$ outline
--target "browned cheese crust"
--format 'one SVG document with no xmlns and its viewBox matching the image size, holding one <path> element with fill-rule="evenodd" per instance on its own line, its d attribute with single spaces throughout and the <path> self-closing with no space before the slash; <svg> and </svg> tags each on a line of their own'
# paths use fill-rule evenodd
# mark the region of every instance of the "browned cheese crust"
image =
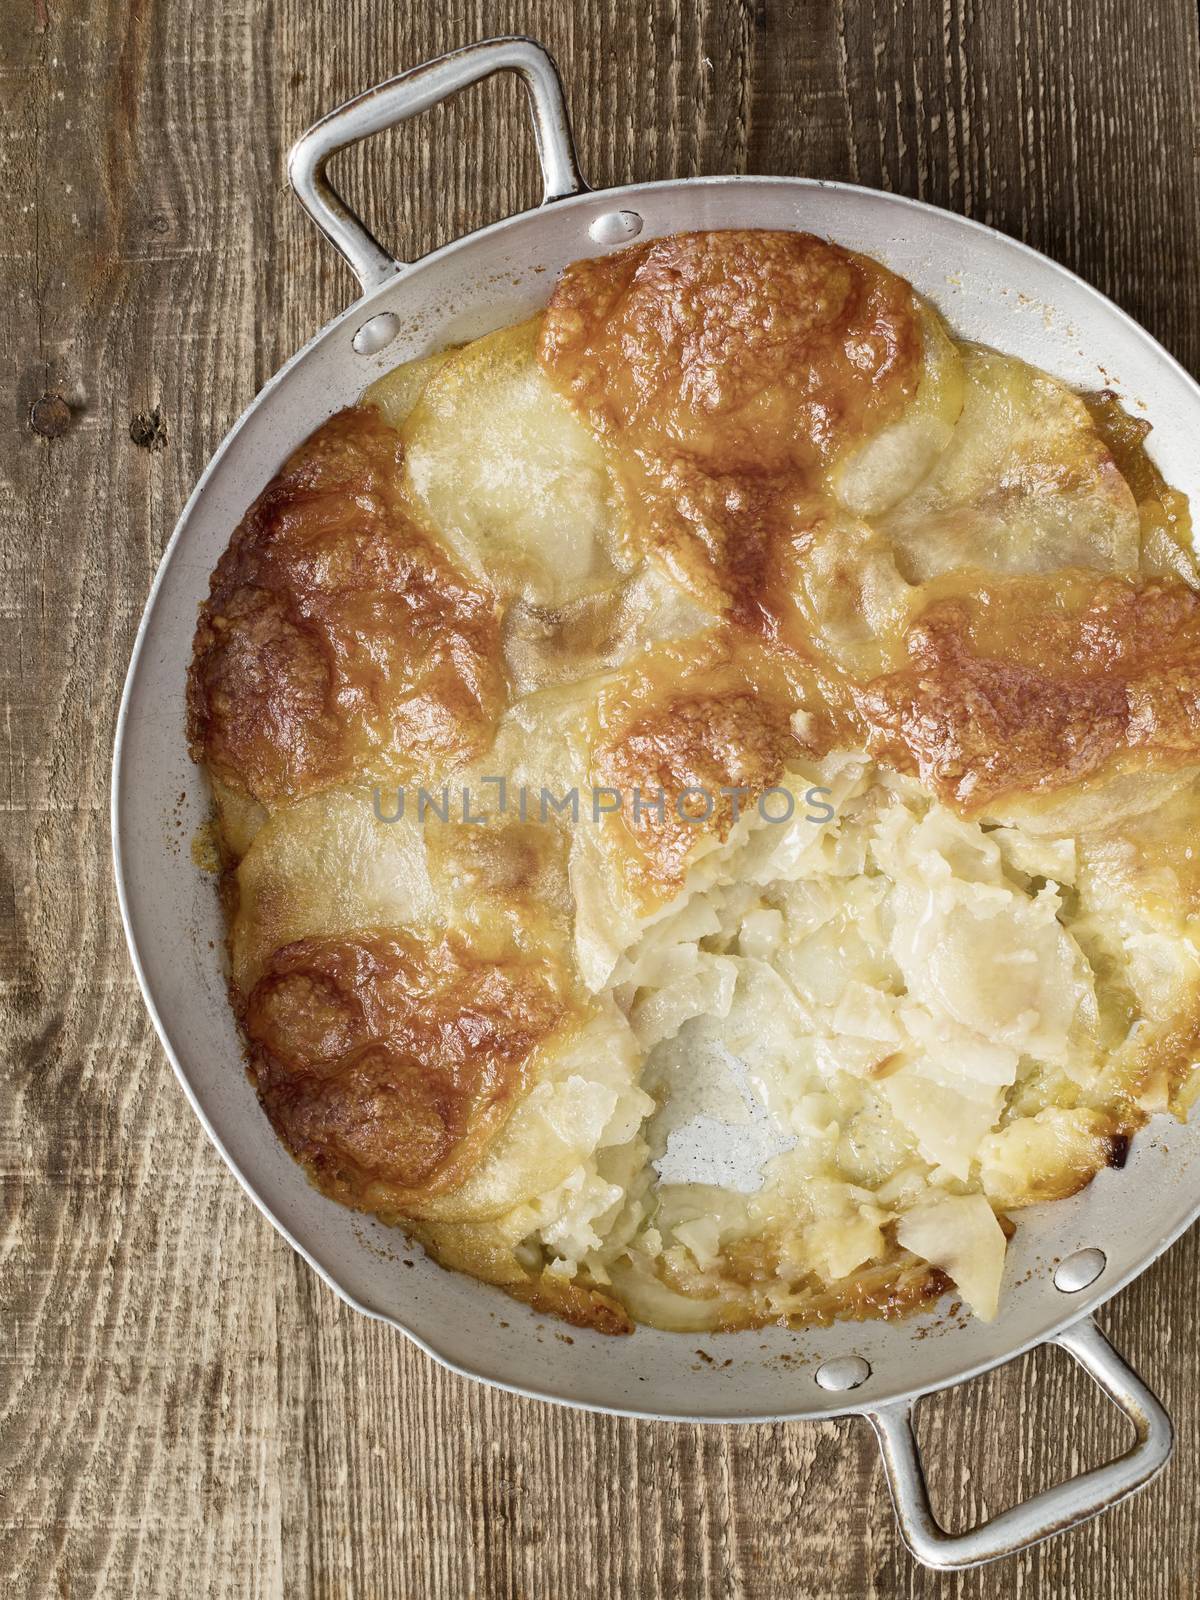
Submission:
<svg viewBox="0 0 1200 1600">
<path fill-rule="evenodd" d="M 432 945 L 382 932 L 342 940 L 301 940 L 278 951 L 247 1000 L 244 1021 L 259 1095 L 280 1136 L 328 1192 L 350 1205 L 401 1212 L 419 1211 L 421 1200 L 453 1186 L 472 1167 L 523 1088 L 523 1067 L 531 1052 L 561 1020 L 565 1007 L 551 975 L 534 965 L 480 961 L 451 935 Z"/>
<path fill-rule="evenodd" d="M 486 746 L 505 691 L 495 601 L 485 588 L 470 583 L 413 521 L 400 497 L 398 437 L 371 408 L 353 408 L 335 415 L 299 448 L 246 514 L 218 565 L 198 624 L 188 691 L 188 729 L 193 756 L 228 784 L 268 806 L 367 775 L 411 777 L 448 760 L 467 758 Z"/>
<path fill-rule="evenodd" d="M 1026 794 L 1073 784 L 1105 770 L 1192 763 L 1200 750 L 1200 616 L 1196 594 L 1181 583 L 1140 582 L 1065 571 L 1044 579 L 976 580 L 970 592 L 930 603 L 903 638 L 910 665 L 854 689 L 855 703 L 865 721 L 871 750 L 885 763 L 916 772 L 945 802 L 975 812 L 1013 791 Z"/>
<path fill-rule="evenodd" d="M 631 534 L 657 551 L 676 576 L 716 606 L 755 628 L 775 632 L 776 608 L 771 590 L 777 537 L 806 507 L 813 472 L 895 413 L 916 385 L 922 341 L 910 286 L 876 263 L 806 234 L 729 231 L 678 235 L 566 269 L 546 315 L 540 353 L 545 368 L 596 429 L 614 443 L 618 472 L 630 501 Z"/>
<path fill-rule="evenodd" d="M 740 813 L 780 778 L 788 758 L 833 743 L 834 722 L 822 717 L 801 741 L 790 727 L 790 712 L 797 699 L 795 677 L 788 693 L 788 675 L 750 640 L 734 651 L 729 636 L 713 632 L 698 643 L 663 649 L 604 689 L 600 702 L 594 767 L 598 782 L 624 794 L 628 811 L 634 796 L 674 796 L 680 804 L 645 805 L 629 832 L 630 857 L 627 878 L 651 900 L 676 891 L 682 884 L 698 828 L 725 840 Z"/>
</svg>

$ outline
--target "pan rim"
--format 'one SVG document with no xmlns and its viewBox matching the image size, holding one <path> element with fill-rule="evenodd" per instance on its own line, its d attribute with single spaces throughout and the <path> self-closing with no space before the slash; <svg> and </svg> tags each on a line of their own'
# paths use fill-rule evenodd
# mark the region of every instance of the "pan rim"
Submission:
<svg viewBox="0 0 1200 1600">
<path fill-rule="evenodd" d="M 663 179 L 580 193 L 505 218 L 445 243 L 352 303 L 313 334 L 264 385 L 226 433 L 193 488 L 165 546 L 143 608 L 123 686 L 115 727 L 110 787 L 110 821 L 117 900 L 133 970 L 156 1033 L 188 1101 L 217 1152 L 262 1214 L 339 1298 L 359 1314 L 395 1327 L 428 1355 L 453 1372 L 521 1396 L 603 1414 L 664 1421 L 761 1424 L 859 1414 L 956 1386 L 1042 1345 L 1108 1301 L 1154 1263 L 1200 1216 L 1200 1200 L 1127 1269 L 1078 1296 L 1064 1297 L 1064 1314 L 1044 1331 L 926 1384 L 887 1388 L 858 1404 L 847 1404 L 837 1411 L 799 1407 L 783 1411 L 753 1412 L 732 1409 L 695 1414 L 636 1405 L 618 1405 L 574 1397 L 534 1383 L 517 1383 L 486 1371 L 486 1361 L 470 1367 L 448 1355 L 393 1314 L 353 1296 L 263 1199 L 219 1136 L 186 1073 L 152 993 L 129 900 L 122 834 L 126 731 L 150 622 L 166 577 L 209 481 L 250 418 L 267 407 L 284 380 L 320 343 L 345 324 L 370 317 L 372 303 L 413 274 L 436 269 L 467 246 L 498 235 L 547 211 L 608 210 L 625 198 L 749 185 L 799 191 L 829 191 L 856 196 L 897 210 L 945 219 L 1053 273 L 1135 334 L 1152 357 L 1186 386 L 1200 413 L 1200 386 L 1162 343 L 1104 293 L 1049 256 L 991 226 L 924 201 L 842 181 L 800 177 L 728 174 L 709 177 Z"/>
</svg>

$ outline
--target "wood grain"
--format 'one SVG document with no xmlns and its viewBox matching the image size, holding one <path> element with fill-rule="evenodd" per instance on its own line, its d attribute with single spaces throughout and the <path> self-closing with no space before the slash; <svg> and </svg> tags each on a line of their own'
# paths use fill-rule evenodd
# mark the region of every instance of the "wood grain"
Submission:
<svg viewBox="0 0 1200 1600">
<path fill-rule="evenodd" d="M 819 173 L 920 196 L 1025 237 L 1113 295 L 1195 371 L 1200 363 L 1193 266 L 1200 252 L 1197 158 L 1200 61 L 1196 8 L 1179 0 L 680 0 L 412 4 L 251 0 L 228 8 L 168 0 L 1 0 L 0 155 L 8 225 L 0 258 L 0 318 L 9 379 L 2 435 L 3 709 L 0 960 L 4 1070 L 0 1115 L 0 1574 L 11 1597 L 457 1597 L 1074 1596 L 1158 1600 L 1195 1593 L 1200 1365 L 1194 1333 L 1200 1238 L 1187 1238 L 1105 1313 L 1107 1328 L 1162 1393 L 1179 1427 L 1176 1464 L 1139 1500 L 1013 1563 L 945 1580 L 915 1569 L 897 1543 L 872 1440 L 855 1424 L 708 1429 L 623 1423 L 518 1401 L 447 1375 L 393 1334 L 344 1310 L 262 1222 L 205 1142 L 153 1040 L 124 952 L 111 891 L 106 814 L 109 753 L 120 680 L 157 558 L 192 482 L 232 419 L 288 353 L 346 302 L 352 284 L 285 193 L 282 156 L 294 135 L 340 99 L 401 67 L 491 32 L 526 31 L 546 40 L 562 65 L 585 169 L 594 184 L 722 171 Z M 922 1426 L 944 1515 L 960 1524 L 1120 1448 L 1120 1427 L 1062 1357 L 1040 1354 L 925 1406 Z M 510 84 L 493 83 L 344 159 L 342 181 L 401 253 L 412 254 L 535 198 L 534 153 Z M 71 407 L 67 430 L 49 438 L 30 427 L 30 407 L 45 394 Z"/>
</svg>

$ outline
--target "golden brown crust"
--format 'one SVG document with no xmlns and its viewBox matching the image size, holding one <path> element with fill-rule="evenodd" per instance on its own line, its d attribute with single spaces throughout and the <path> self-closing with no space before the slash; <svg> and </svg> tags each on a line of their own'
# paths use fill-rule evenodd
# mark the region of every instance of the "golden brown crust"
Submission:
<svg viewBox="0 0 1200 1600">
<path fill-rule="evenodd" d="M 1148 1035 L 1135 1049 L 1132 1081 L 1114 1084 L 1115 1091 L 1145 1101 L 1150 1110 L 1171 1110 L 1178 1115 L 1185 1115 L 1200 1086 L 1200 999 L 1196 999 L 1189 1008 L 1164 1025 L 1146 1030 Z M 1144 1119 L 1144 1113 L 1133 1106 L 1128 1106 L 1123 1126 L 1125 1132 L 1134 1132 Z"/>
<path fill-rule="evenodd" d="M 1058 788 L 1091 778 L 1113 764 L 1156 767 L 1195 760 L 1200 751 L 1200 598 L 1180 584 L 1056 574 L 1051 580 L 1013 579 L 994 584 L 980 582 L 959 597 L 935 601 L 907 631 L 908 666 L 853 691 L 874 755 L 901 770 L 914 770 L 941 798 L 965 811 L 976 811 L 1005 794 Z M 1062 607 L 1063 593 L 1073 587 L 1075 607 Z"/>
<path fill-rule="evenodd" d="M 727 1294 L 713 1332 L 731 1333 L 775 1325 L 794 1328 L 828 1326 L 838 1321 L 898 1320 L 932 1308 L 953 1285 L 945 1273 L 890 1243 L 885 1257 L 860 1269 L 854 1276 L 829 1285 L 812 1273 L 792 1287 L 791 1296 L 803 1309 L 765 1310 L 755 1292 L 779 1283 L 778 1237 L 747 1239 L 739 1252 L 737 1244 L 727 1248 L 723 1262 L 722 1284 L 736 1285 L 741 1294 Z M 668 1284 L 672 1279 L 670 1269 L 660 1265 L 660 1275 Z M 674 1285 L 686 1293 L 683 1282 Z"/>
<path fill-rule="evenodd" d="M 855 1277 L 840 1291 L 827 1296 L 829 1303 L 822 1320 L 829 1322 L 836 1320 L 899 1320 L 931 1307 L 954 1286 L 945 1273 L 927 1263 L 902 1255 L 896 1261 L 887 1262 Z"/>
<path fill-rule="evenodd" d="M 485 746 L 505 691 L 495 601 L 486 590 L 467 581 L 412 521 L 399 495 L 398 437 L 372 408 L 352 408 L 333 417 L 297 450 L 243 518 L 213 575 L 210 597 L 200 612 L 188 687 L 188 730 L 193 755 L 230 786 L 269 806 L 371 773 L 408 777 L 467 759 Z"/>
<path fill-rule="evenodd" d="M 539 356 L 551 379 L 612 444 L 635 539 L 656 550 L 672 572 L 722 609 L 731 606 L 749 622 L 758 618 L 772 534 L 813 473 L 894 413 L 917 386 L 922 334 L 910 286 L 876 263 L 807 234 L 733 230 L 672 236 L 566 269 L 546 314 Z"/>
<path fill-rule="evenodd" d="M 1130 416 L 1113 390 L 1103 390 L 1082 396 L 1095 427 L 1137 503 L 1142 527 L 1142 570 L 1177 572 L 1194 582 L 1197 575 L 1190 508 L 1186 495 L 1168 485 L 1145 448 L 1151 431 L 1148 421 Z"/>
<path fill-rule="evenodd" d="M 555 1316 L 578 1328 L 588 1328 L 609 1336 L 629 1335 L 634 1332 L 634 1323 L 625 1308 L 616 1300 L 602 1291 L 579 1283 L 554 1279 L 551 1274 L 544 1273 L 538 1277 L 508 1283 L 505 1287 L 512 1296 L 528 1305 L 533 1311 Z"/>
<path fill-rule="evenodd" d="M 259 1097 L 281 1138 L 324 1190 L 347 1204 L 404 1213 L 425 1198 L 453 1186 L 475 1165 L 525 1087 L 524 1068 L 532 1051 L 560 1022 L 566 1009 L 552 976 L 540 965 L 481 960 L 451 935 L 432 945 L 390 932 L 335 939 L 303 939 L 276 952 L 246 1002 L 244 1020 Z"/>
<path fill-rule="evenodd" d="M 921 351 L 913 294 L 905 282 L 868 259 L 804 233 L 729 230 L 675 235 L 565 269 L 545 317 L 541 356 L 548 371 L 602 431 L 671 442 L 718 471 L 806 467 L 829 457 L 914 387 Z"/>
<path fill-rule="evenodd" d="M 750 644 L 734 653 L 726 636 L 714 633 L 699 641 L 662 647 L 601 693 L 598 735 L 593 754 L 596 782 L 622 794 L 622 814 L 633 850 L 629 872 L 635 886 L 651 897 L 670 896 L 682 883 L 689 854 L 705 835 L 725 839 L 737 817 L 781 777 L 788 760 L 832 745 L 834 724 L 825 713 L 809 717 L 804 743 L 794 733 L 789 719 L 797 704 L 797 689 Z M 641 797 L 636 818 L 633 807 L 635 795 Z"/>
<path fill-rule="evenodd" d="M 1061 1137 L 1047 1139 L 1042 1162 L 1027 1162 L 1021 1169 L 1020 1195 L 997 1193 L 994 1197 L 1010 1209 L 1067 1199 L 1088 1186 L 1099 1172 L 1107 1168 L 1122 1169 L 1127 1158 L 1131 1135 L 1146 1119 L 1134 1105 L 1123 1101 L 1119 1108 L 1075 1110 L 1069 1122 L 1064 1122 Z"/>
</svg>

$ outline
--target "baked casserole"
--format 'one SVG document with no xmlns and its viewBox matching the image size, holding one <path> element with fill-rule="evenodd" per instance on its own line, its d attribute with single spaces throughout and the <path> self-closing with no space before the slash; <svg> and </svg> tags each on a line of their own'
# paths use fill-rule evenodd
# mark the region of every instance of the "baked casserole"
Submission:
<svg viewBox="0 0 1200 1600">
<path fill-rule="evenodd" d="M 725 231 L 664 237 L 568 268 L 539 317 L 397 368 L 302 444 L 234 529 L 198 624 L 187 699 L 191 748 L 209 774 L 224 869 L 231 993 L 261 1104 L 282 1141 L 329 1197 L 400 1226 L 440 1260 L 582 1326 L 711 1330 L 905 1313 L 949 1289 L 985 1319 L 997 1310 L 1007 1240 L 1023 1206 L 1067 1197 L 1123 1158 L 1130 1137 L 1153 1112 L 1187 1110 L 1199 1037 L 1200 616 L 1188 504 L 1155 470 L 1141 424 L 1108 392 L 1082 395 L 1010 356 L 959 340 L 934 307 L 880 263 L 804 233 Z"/>
</svg>

